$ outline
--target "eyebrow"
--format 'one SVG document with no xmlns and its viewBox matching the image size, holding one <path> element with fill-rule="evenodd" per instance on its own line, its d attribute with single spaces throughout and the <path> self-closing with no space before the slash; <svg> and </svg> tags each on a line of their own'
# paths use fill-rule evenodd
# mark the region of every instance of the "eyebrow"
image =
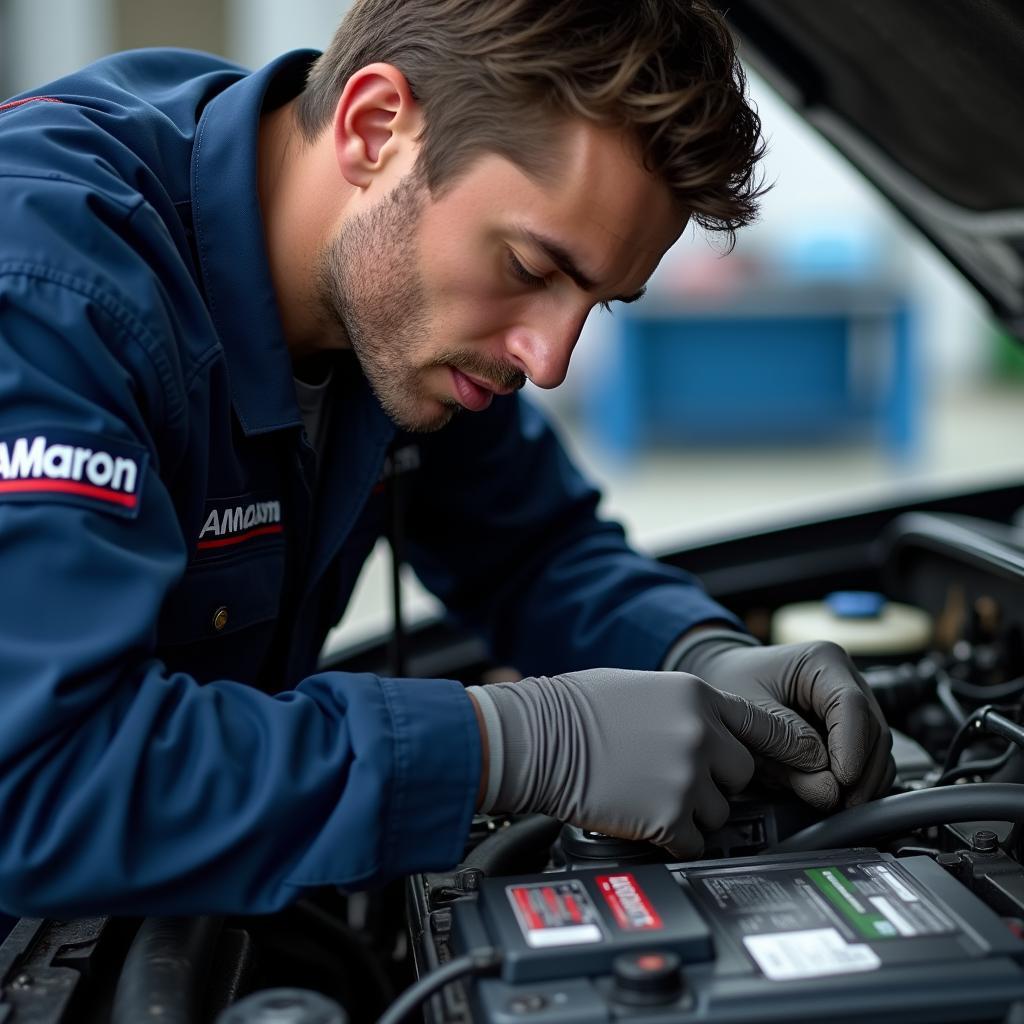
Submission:
<svg viewBox="0 0 1024 1024">
<path fill-rule="evenodd" d="M 525 228 L 520 232 L 546 254 L 560 271 L 565 274 L 581 289 L 588 292 L 597 291 L 597 282 L 580 270 L 576 261 L 566 248 L 557 242 L 533 231 Z M 616 296 L 611 300 L 626 303 L 636 302 L 644 296 L 647 290 L 646 285 L 636 293 L 626 296 Z"/>
</svg>

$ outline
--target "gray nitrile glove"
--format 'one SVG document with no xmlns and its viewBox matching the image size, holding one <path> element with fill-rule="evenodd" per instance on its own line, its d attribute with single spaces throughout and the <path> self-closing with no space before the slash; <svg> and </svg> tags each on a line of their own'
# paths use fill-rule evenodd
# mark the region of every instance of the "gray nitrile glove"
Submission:
<svg viewBox="0 0 1024 1024">
<path fill-rule="evenodd" d="M 704 845 L 700 832 L 720 828 L 730 814 L 725 794 L 741 792 L 754 772 L 754 760 L 747 748 L 810 771 L 824 766 L 828 758 L 816 734 L 796 731 L 791 722 L 683 673 L 599 669 L 571 674 L 469 688 L 483 716 L 489 747 L 489 783 L 482 809 L 491 812 L 538 812 L 606 834 L 658 843 L 680 858 L 698 855 Z"/>
<path fill-rule="evenodd" d="M 842 647 L 828 641 L 763 647 L 746 634 L 712 629 L 691 633 L 669 654 L 665 667 L 698 674 L 717 689 L 738 695 L 803 725 L 805 719 L 825 730 L 829 759 L 828 770 L 811 773 L 788 770 L 781 776 L 799 797 L 811 804 L 825 809 L 839 803 L 841 786 L 845 791 L 845 806 L 857 805 L 888 789 L 896 770 L 891 757 L 892 737 L 878 702 Z"/>
</svg>

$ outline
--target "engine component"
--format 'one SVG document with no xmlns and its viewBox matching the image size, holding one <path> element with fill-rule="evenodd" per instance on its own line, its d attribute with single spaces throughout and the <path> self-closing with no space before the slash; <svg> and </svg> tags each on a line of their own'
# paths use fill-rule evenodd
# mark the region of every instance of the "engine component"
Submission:
<svg viewBox="0 0 1024 1024">
<path fill-rule="evenodd" d="M 569 868 L 587 868 L 608 864 L 616 866 L 633 863 L 650 863 L 665 862 L 671 859 L 667 851 L 648 843 L 622 839 L 597 832 L 583 829 L 568 823 L 561 830 L 558 847 L 561 858 Z"/>
<path fill-rule="evenodd" d="M 68 921 L 53 921 L 22 918 L 0 946 L 0 1022 L 28 1020 L 42 1024 L 55 1024 L 71 1019 L 70 1014 L 87 1002 L 92 980 L 117 971 L 133 932 L 133 925 L 124 919 L 90 918 Z"/>
</svg>

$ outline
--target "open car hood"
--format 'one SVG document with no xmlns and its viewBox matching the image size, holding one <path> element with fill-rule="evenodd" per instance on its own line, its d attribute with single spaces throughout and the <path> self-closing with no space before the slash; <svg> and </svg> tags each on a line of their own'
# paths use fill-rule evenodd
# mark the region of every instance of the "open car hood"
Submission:
<svg viewBox="0 0 1024 1024">
<path fill-rule="evenodd" d="M 726 15 L 739 37 L 743 58 L 940 248 L 979 290 L 1011 333 L 1024 340 L 1024 5 L 1020 0 L 728 0 Z"/>
</svg>

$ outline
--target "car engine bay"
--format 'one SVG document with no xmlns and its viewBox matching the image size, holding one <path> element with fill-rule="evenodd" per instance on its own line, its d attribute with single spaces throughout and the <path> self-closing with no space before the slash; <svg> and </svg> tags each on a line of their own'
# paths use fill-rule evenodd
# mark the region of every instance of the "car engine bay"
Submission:
<svg viewBox="0 0 1024 1024">
<path fill-rule="evenodd" d="M 736 799 L 727 825 L 707 837 L 702 861 L 678 865 L 656 848 L 528 819 L 508 824 L 479 842 L 456 873 L 410 880 L 410 918 L 422 973 L 488 944 L 503 952 L 499 975 L 448 988 L 430 1003 L 427 1019 L 435 1022 L 533 1020 L 812 1021 L 985 1021 L 1012 1020 L 1022 1007 L 1024 917 L 1024 728 L 1019 725 L 1024 686 L 1021 634 L 1022 535 L 1016 528 L 970 517 L 917 511 L 896 517 L 881 537 L 882 566 L 891 588 L 933 614 L 934 629 L 921 650 L 881 653 L 861 646 L 855 655 L 894 730 L 895 781 L 890 795 L 817 821 L 811 809 L 765 788 Z M 870 595 L 845 594 L 832 604 L 851 606 Z M 890 646 L 891 634 L 882 633 L 879 647 Z"/>
</svg>

